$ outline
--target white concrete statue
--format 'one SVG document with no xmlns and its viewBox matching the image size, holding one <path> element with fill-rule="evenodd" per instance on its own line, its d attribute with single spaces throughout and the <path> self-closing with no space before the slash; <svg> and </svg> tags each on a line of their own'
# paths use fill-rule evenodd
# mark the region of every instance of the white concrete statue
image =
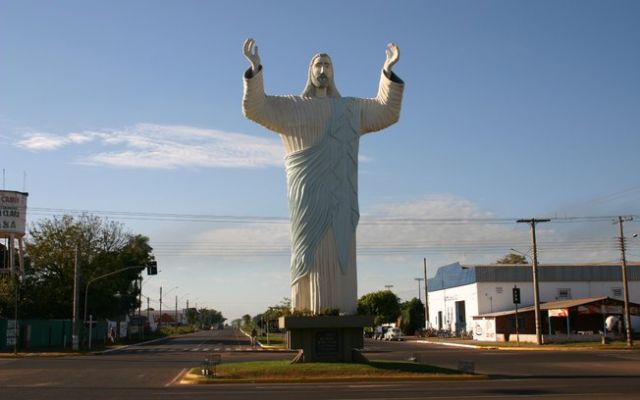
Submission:
<svg viewBox="0 0 640 400">
<path fill-rule="evenodd" d="M 247 118 L 279 134 L 285 146 L 285 164 L 287 172 L 292 255 L 291 260 L 292 309 L 297 310 L 310 310 L 316 313 L 328 308 L 339 309 L 342 314 L 355 314 L 357 306 L 356 232 L 359 216 L 357 193 L 357 171 L 359 138 L 363 134 L 380 130 L 398 121 L 400 112 L 404 83 L 390 69 L 399 59 L 399 48 L 393 43 L 388 45 L 377 96 L 371 99 L 341 97 L 334 83 L 333 65 L 328 54 L 317 54 L 311 59 L 307 83 L 301 95 L 277 96 L 264 95 L 262 66 L 254 39 L 247 39 L 244 44 L 244 54 L 252 66 L 244 74 L 243 112 Z"/>
</svg>

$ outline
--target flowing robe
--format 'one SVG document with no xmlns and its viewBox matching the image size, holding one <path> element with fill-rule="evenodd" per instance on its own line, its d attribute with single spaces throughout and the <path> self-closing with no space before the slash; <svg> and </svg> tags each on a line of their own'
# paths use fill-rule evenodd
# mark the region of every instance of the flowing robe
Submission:
<svg viewBox="0 0 640 400">
<path fill-rule="evenodd" d="M 262 69 L 254 75 L 249 69 L 244 76 L 243 112 L 247 118 L 279 134 L 285 146 L 285 163 L 287 174 L 291 237 L 291 291 L 292 308 L 317 313 L 325 309 L 339 309 L 341 313 L 355 314 L 357 310 L 356 232 L 359 216 L 357 193 L 357 167 L 359 138 L 363 134 L 380 130 L 396 122 L 399 117 L 404 84 L 395 74 L 382 73 L 377 96 L 371 99 L 337 97 L 267 96 L 264 91 Z"/>
</svg>

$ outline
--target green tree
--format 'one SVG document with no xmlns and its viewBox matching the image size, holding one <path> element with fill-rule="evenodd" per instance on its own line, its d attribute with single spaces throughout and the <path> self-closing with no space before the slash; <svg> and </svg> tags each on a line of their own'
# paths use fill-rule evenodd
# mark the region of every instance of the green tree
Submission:
<svg viewBox="0 0 640 400">
<path fill-rule="evenodd" d="M 15 303 L 16 286 L 17 282 L 9 274 L 4 274 L 0 276 L 0 317 L 8 318 L 12 317 L 14 311 Z"/>
<path fill-rule="evenodd" d="M 129 270 L 92 283 L 89 298 L 89 312 L 96 318 L 114 318 L 125 315 L 138 306 L 138 275 L 147 263 L 153 259 L 151 247 L 146 237 L 125 232 L 121 223 L 104 220 L 95 216 L 83 215 L 76 218 L 67 215 L 38 221 L 30 231 L 30 236 L 26 243 L 26 251 L 29 261 L 26 265 L 25 278 L 21 286 L 20 313 L 22 318 L 69 318 L 72 314 L 74 266 L 77 255 L 79 270 L 79 315 L 83 316 L 84 292 L 87 282 L 96 277 L 128 267 L 140 266 L 140 270 Z"/>
<path fill-rule="evenodd" d="M 374 324 L 379 325 L 385 323 L 395 322 L 400 314 L 400 309 L 399 298 L 394 293 L 389 290 L 384 290 L 363 295 L 358 301 L 358 313 L 366 315 L 374 315 Z"/>
<path fill-rule="evenodd" d="M 252 317 L 248 314 L 246 314 L 241 317 L 242 324 L 242 328 L 246 329 L 252 327 Z"/>
<path fill-rule="evenodd" d="M 416 331 L 424 327 L 425 321 L 425 313 L 424 304 L 418 298 L 413 298 L 412 300 L 401 303 L 401 328 L 404 333 L 411 336 Z"/>
<path fill-rule="evenodd" d="M 253 325 L 259 327 L 262 329 L 266 329 L 268 324 L 269 331 L 272 332 L 279 330 L 278 323 L 279 318 L 283 316 L 289 316 L 292 314 L 291 309 L 291 299 L 286 297 L 278 304 L 273 306 L 269 306 L 265 311 L 254 316 L 252 319 Z"/>
<path fill-rule="evenodd" d="M 498 264 L 528 264 L 528 262 L 525 256 L 523 255 L 518 254 L 514 253 L 509 253 L 495 262 Z"/>
<path fill-rule="evenodd" d="M 199 324 L 205 327 L 218 325 L 226 321 L 221 312 L 214 309 L 201 308 L 201 309 L 197 311 L 198 321 Z"/>
</svg>

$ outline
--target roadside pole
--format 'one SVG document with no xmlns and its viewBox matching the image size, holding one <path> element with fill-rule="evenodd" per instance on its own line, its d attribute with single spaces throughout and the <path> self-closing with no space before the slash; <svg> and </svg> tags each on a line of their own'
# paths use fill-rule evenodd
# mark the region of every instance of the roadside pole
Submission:
<svg viewBox="0 0 640 400">
<path fill-rule="evenodd" d="M 77 324 L 78 300 L 78 249 L 77 246 L 75 250 L 74 271 L 73 298 L 72 324 L 72 351 L 78 351 L 79 349 L 78 322 Z"/>
<path fill-rule="evenodd" d="M 520 304 L 521 300 L 520 289 L 516 286 L 518 285 L 514 285 L 514 287 L 512 291 L 513 302 L 515 305 L 515 323 L 516 335 L 517 345 L 519 346 L 520 342 L 519 341 L 519 331 L 518 310 L 518 304 Z"/>
<path fill-rule="evenodd" d="M 159 309 L 159 318 L 157 326 L 157 332 L 160 332 L 162 328 L 162 286 L 160 286 Z"/>
<path fill-rule="evenodd" d="M 535 227 L 537 223 L 549 222 L 551 219 L 539 219 L 533 218 L 531 219 L 522 219 L 515 221 L 518 223 L 525 223 L 530 224 L 532 241 L 532 273 L 534 301 L 535 324 L 536 344 L 538 345 L 542 345 L 542 338 L 540 318 L 540 298 L 539 293 L 538 270 L 537 250 L 536 233 Z"/>
<path fill-rule="evenodd" d="M 92 346 L 92 327 L 93 319 L 92 321 L 92 316 L 90 313 L 89 318 L 89 332 L 88 345 L 88 349 L 91 350 Z"/>
<path fill-rule="evenodd" d="M 424 279 L 425 283 L 424 287 L 425 295 L 425 329 L 429 329 L 430 327 L 430 317 L 429 313 L 428 296 L 428 290 L 427 269 L 427 262 L 425 257 L 424 260 Z"/>
<path fill-rule="evenodd" d="M 626 339 L 627 347 L 632 347 L 633 343 L 631 329 L 631 322 L 630 315 L 628 281 L 627 273 L 626 250 L 623 226 L 624 222 L 634 220 L 631 216 L 626 217 L 618 216 L 617 223 L 619 226 L 619 242 L 621 254 L 621 262 L 623 286 L 624 310 L 624 321 L 626 332 Z"/>
</svg>

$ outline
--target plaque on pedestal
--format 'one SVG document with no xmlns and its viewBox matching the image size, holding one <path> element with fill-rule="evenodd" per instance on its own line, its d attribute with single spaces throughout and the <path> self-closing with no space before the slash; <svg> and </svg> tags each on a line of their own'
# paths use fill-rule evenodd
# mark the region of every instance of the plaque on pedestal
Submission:
<svg viewBox="0 0 640 400">
<path fill-rule="evenodd" d="M 357 354 L 364 347 L 363 334 L 363 327 L 373 325 L 373 317 L 369 316 L 351 315 L 349 316 L 315 316 L 303 317 L 293 316 L 280 318 L 279 323 L 280 328 L 287 330 L 287 345 L 288 349 L 302 350 L 304 355 L 304 362 L 348 362 L 361 361 L 362 357 Z"/>
</svg>

